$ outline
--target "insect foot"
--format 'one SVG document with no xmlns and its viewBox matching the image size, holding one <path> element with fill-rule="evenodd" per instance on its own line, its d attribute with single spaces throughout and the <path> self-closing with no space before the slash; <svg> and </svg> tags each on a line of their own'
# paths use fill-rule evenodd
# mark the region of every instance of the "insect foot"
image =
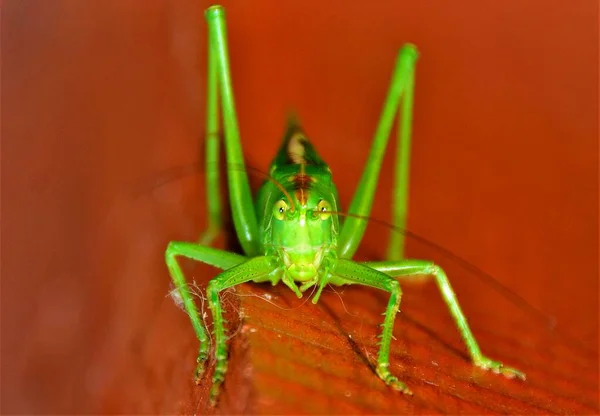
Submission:
<svg viewBox="0 0 600 416">
<path fill-rule="evenodd" d="M 509 367 L 505 367 L 501 362 L 492 360 L 492 359 L 485 357 L 481 357 L 481 358 L 474 360 L 474 364 L 479 367 L 485 370 L 491 371 L 497 374 L 501 374 L 510 379 L 517 378 L 522 380 L 526 380 L 526 375 L 522 372 L 515 369 Z"/>
<path fill-rule="evenodd" d="M 194 380 L 197 385 L 199 385 L 202 381 L 205 369 L 204 361 L 200 362 L 199 361 L 194 372 Z"/>
<path fill-rule="evenodd" d="M 218 356 L 213 377 L 213 383 L 210 390 L 210 405 L 213 406 L 216 404 L 219 395 L 220 387 L 224 380 L 227 369 L 227 356 L 225 355 L 223 356 Z"/>
<path fill-rule="evenodd" d="M 220 387 L 222 383 L 221 381 L 217 382 L 214 382 L 210 390 L 209 402 L 210 406 L 214 406 L 216 405 L 220 390 Z"/>
<path fill-rule="evenodd" d="M 194 372 L 194 380 L 196 384 L 200 384 L 201 381 L 203 377 L 205 370 L 205 366 L 208 355 L 206 352 L 201 350 L 199 353 L 197 360 L 197 364 L 196 368 Z"/>
<path fill-rule="evenodd" d="M 396 377 L 392 375 L 389 369 L 389 364 L 378 364 L 376 371 L 379 377 L 389 386 L 393 389 L 401 392 L 408 395 L 413 395 L 412 391 L 402 382 Z"/>
</svg>

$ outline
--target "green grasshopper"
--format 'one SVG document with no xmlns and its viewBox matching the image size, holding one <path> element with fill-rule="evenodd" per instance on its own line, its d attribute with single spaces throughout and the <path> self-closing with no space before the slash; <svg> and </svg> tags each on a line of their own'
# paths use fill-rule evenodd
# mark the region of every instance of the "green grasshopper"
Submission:
<svg viewBox="0 0 600 416">
<path fill-rule="evenodd" d="M 347 213 L 341 213 L 338 193 L 328 166 L 319 156 L 297 123 L 289 123 L 283 142 L 270 167 L 268 179 L 258 191 L 257 200 L 253 202 L 243 157 L 236 117 L 230 74 L 224 9 L 218 5 L 206 9 L 209 40 L 208 60 L 206 178 L 208 211 L 208 226 L 199 243 L 169 242 L 165 255 L 169 272 L 191 321 L 200 344 L 195 375 L 197 382 L 202 378 L 209 353 L 209 340 L 177 259 L 182 256 L 217 267 L 224 271 L 209 282 L 206 291 L 209 307 L 213 315 L 216 362 L 210 396 L 211 403 L 215 403 L 227 369 L 228 355 L 219 292 L 245 282 L 283 283 L 300 298 L 305 290 L 317 286 L 311 303 L 316 304 L 325 285 L 360 284 L 387 291 L 390 295 L 384 319 L 379 352 L 375 369 L 378 376 L 393 389 L 412 395 L 409 388 L 389 371 L 389 354 L 395 318 L 398 312 L 402 293 L 398 280 L 418 275 L 433 276 L 464 340 L 474 365 L 508 377 L 525 379 L 525 374 L 483 355 L 472 333 L 444 271 L 431 261 L 403 259 L 404 235 L 393 232 L 388 249 L 388 260 L 379 262 L 356 262 L 351 260 L 364 234 L 372 205 L 383 157 L 396 113 L 400 112 L 399 141 L 394 188 L 393 227 L 402 229 L 405 225 L 415 66 L 418 56 L 417 48 L 410 44 L 403 46 L 399 52 L 391 83 L 364 171 Z M 232 215 L 237 236 L 245 256 L 209 247 L 221 228 L 219 190 L 219 99 L 221 103 Z"/>
</svg>

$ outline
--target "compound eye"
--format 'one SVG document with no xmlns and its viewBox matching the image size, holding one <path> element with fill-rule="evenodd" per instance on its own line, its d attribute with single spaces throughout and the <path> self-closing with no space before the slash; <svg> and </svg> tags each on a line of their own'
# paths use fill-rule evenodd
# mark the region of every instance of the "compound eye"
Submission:
<svg viewBox="0 0 600 416">
<path fill-rule="evenodd" d="M 329 218 L 331 215 L 331 206 L 328 202 L 324 200 L 320 200 L 317 205 L 316 212 L 316 214 L 320 216 L 321 220 L 325 220 Z"/>
<path fill-rule="evenodd" d="M 273 210 L 273 214 L 275 218 L 279 220 L 283 220 L 288 209 L 288 207 L 287 203 L 283 200 L 280 200 L 275 203 Z"/>
</svg>

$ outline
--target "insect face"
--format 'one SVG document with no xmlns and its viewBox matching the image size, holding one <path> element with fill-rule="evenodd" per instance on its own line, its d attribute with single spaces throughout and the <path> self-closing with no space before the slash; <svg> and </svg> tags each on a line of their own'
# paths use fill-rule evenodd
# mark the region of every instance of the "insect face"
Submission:
<svg viewBox="0 0 600 416">
<path fill-rule="evenodd" d="M 304 282 L 315 278 L 325 255 L 330 252 L 335 250 L 336 236 L 334 224 L 335 214 L 332 214 L 332 204 L 316 189 L 301 192 L 293 191 L 288 193 L 289 201 L 284 195 L 273 204 L 271 227 L 271 242 L 276 249 L 289 273 L 294 280 Z"/>
</svg>

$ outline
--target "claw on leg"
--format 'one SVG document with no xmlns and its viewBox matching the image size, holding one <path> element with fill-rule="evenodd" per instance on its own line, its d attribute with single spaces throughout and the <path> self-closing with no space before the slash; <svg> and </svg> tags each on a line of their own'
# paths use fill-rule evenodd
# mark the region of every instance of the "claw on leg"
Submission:
<svg viewBox="0 0 600 416">
<path fill-rule="evenodd" d="M 213 382 L 212 386 L 211 386 L 209 398 L 209 402 L 211 406 L 215 406 L 216 405 L 219 394 L 220 388 L 222 381 L 217 381 L 219 382 Z"/>
<path fill-rule="evenodd" d="M 487 357 L 481 357 L 481 358 L 474 360 L 474 365 L 488 371 L 492 371 L 493 373 L 500 374 L 510 379 L 517 378 L 522 380 L 526 380 L 526 375 L 522 372 L 518 370 L 508 367 L 504 366 L 501 362 L 493 360 Z"/>
<path fill-rule="evenodd" d="M 389 386 L 393 389 L 401 392 L 408 395 L 412 395 L 413 394 L 411 390 L 404 383 L 400 381 L 397 377 L 393 376 L 389 370 L 389 364 L 379 364 L 376 369 L 377 375 Z"/>
<path fill-rule="evenodd" d="M 206 362 L 207 358 L 206 354 L 200 353 L 200 354 L 197 359 L 197 365 L 194 372 L 194 380 L 197 385 L 200 384 L 204 374 L 206 368 L 205 367 Z"/>
<path fill-rule="evenodd" d="M 216 404 L 219 394 L 220 388 L 224 380 L 227 369 L 227 355 L 221 357 L 217 357 L 217 362 L 215 367 L 215 371 L 213 377 L 213 383 L 210 390 L 210 394 L 209 398 L 211 407 Z"/>
<path fill-rule="evenodd" d="M 203 363 L 201 364 L 199 363 L 196 367 L 195 371 L 194 372 L 194 381 L 196 385 L 197 385 L 201 384 L 201 380 L 202 381 L 205 369 Z"/>
</svg>

